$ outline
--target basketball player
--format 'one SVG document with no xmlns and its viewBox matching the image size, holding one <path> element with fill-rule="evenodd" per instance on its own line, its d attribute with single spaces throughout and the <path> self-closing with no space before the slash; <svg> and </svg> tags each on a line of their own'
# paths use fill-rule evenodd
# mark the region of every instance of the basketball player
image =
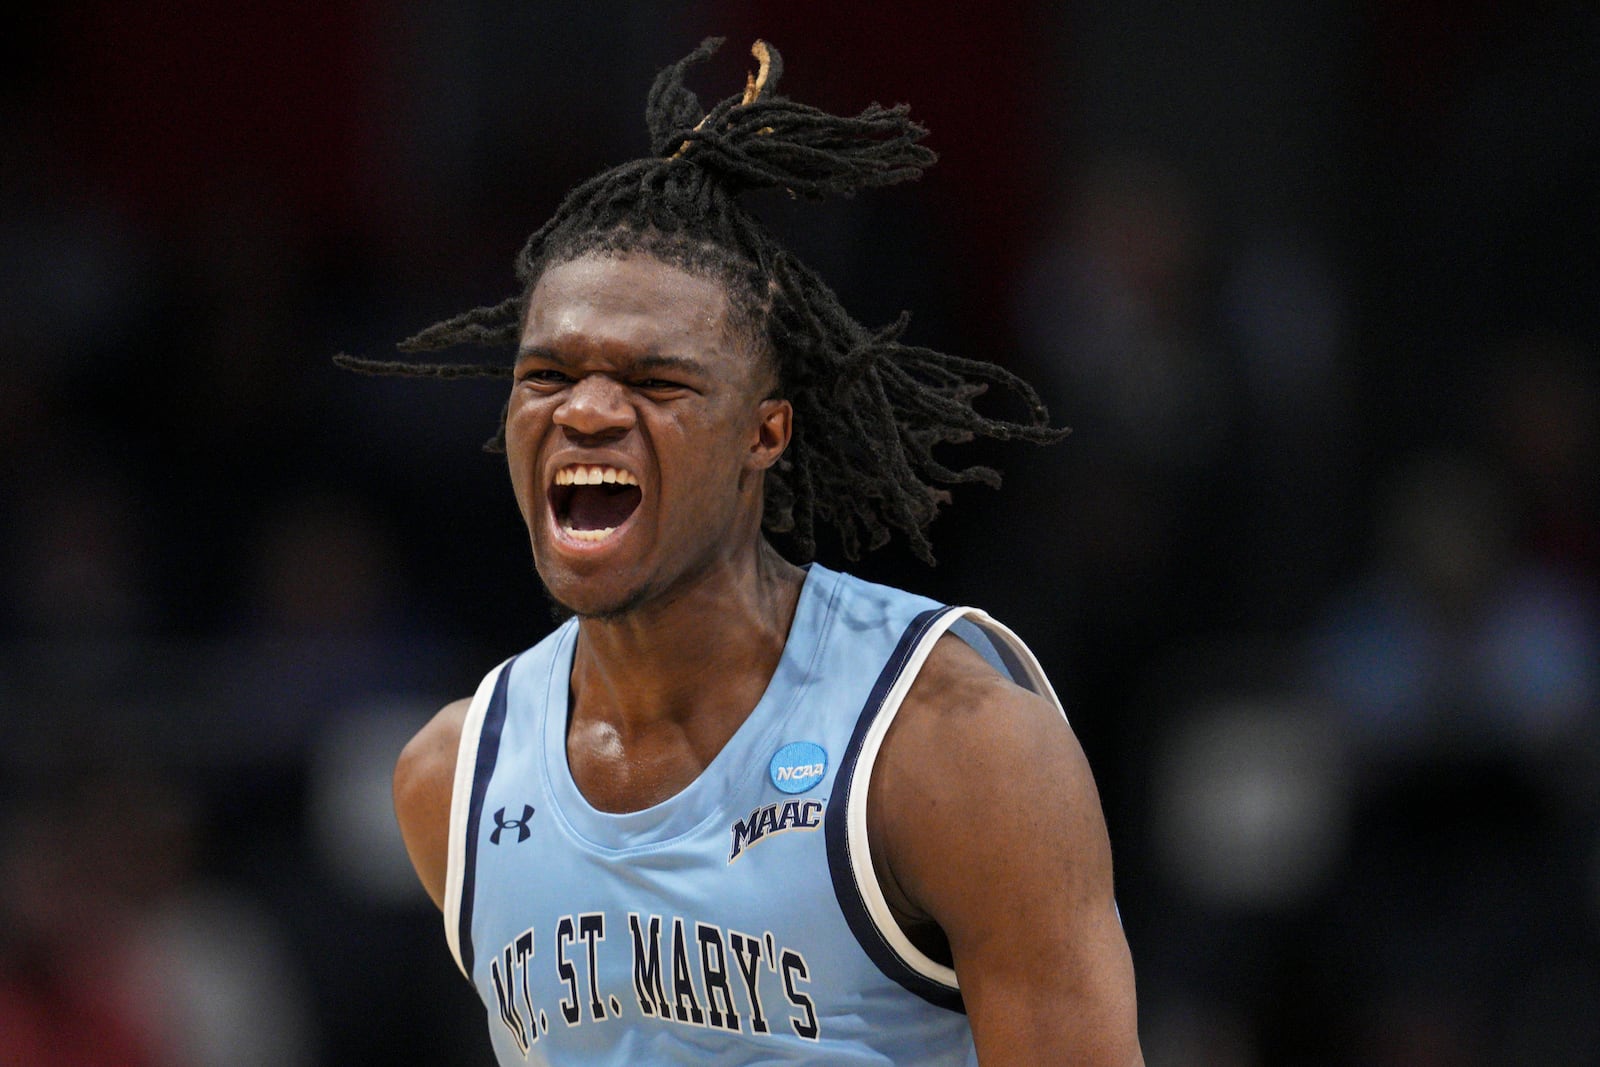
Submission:
<svg viewBox="0 0 1600 1067">
<path fill-rule="evenodd" d="M 984 615 L 783 558 L 762 531 L 790 532 L 796 556 L 811 558 L 816 519 L 833 524 L 848 555 L 900 532 L 927 558 L 926 527 L 947 495 L 934 482 L 995 481 L 992 471 L 946 469 L 930 450 L 980 434 L 1045 442 L 1059 437 L 1031 389 L 1000 368 L 898 343 L 902 327 L 870 333 L 736 201 L 740 191 L 772 187 L 810 198 L 915 178 L 933 159 L 903 107 L 837 117 L 775 95 L 779 56 L 758 42 L 759 76 L 706 112 L 683 84 L 686 68 L 715 50 L 714 40 L 659 75 L 647 107 L 653 153 L 579 185 L 520 254 L 518 295 L 432 327 L 407 343 L 414 350 L 472 342 L 515 345 L 511 390 L 499 436 L 540 577 L 571 618 L 540 644 L 493 669 L 472 698 L 448 705 L 404 750 L 395 773 L 396 810 L 422 885 L 445 914 L 448 947 L 485 1002 L 501 1064 L 1140 1064 L 1131 962 L 1113 899 L 1109 845 L 1088 764 L 1036 660 L 1010 632 Z M 985 419 L 970 402 L 989 383 L 1013 389 L 1032 406 L 1026 423 Z M 503 365 L 381 363 L 341 357 L 342 365 L 377 373 L 508 373 Z"/>
</svg>

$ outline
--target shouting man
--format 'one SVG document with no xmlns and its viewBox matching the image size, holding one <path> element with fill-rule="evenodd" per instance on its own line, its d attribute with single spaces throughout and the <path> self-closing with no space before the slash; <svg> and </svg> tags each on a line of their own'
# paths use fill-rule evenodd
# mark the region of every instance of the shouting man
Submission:
<svg viewBox="0 0 1600 1067">
<path fill-rule="evenodd" d="M 498 435 L 542 583 L 572 617 L 542 642 L 491 670 L 474 697 L 448 705 L 403 751 L 394 790 L 405 842 L 425 888 L 444 913 L 449 949 L 484 1001 L 501 1064 L 1140 1064 L 1132 967 L 1114 901 L 1109 847 L 1092 774 L 1048 681 L 1023 643 L 991 618 L 810 564 L 818 519 L 834 528 L 848 557 L 899 534 L 931 562 L 926 528 L 949 495 L 937 484 L 997 480 L 992 470 L 945 468 L 931 451 L 978 435 L 1046 442 L 1059 438 L 1032 389 L 999 367 L 899 343 L 904 323 L 870 332 L 738 202 L 742 191 L 777 188 L 811 199 L 914 178 L 934 160 L 903 106 L 841 118 L 775 95 L 780 58 L 762 42 L 745 91 L 704 111 L 682 81 L 719 43 L 712 40 L 659 75 L 648 100 L 652 153 L 579 185 L 518 256 L 519 294 L 427 329 L 404 347 L 422 351 L 467 343 L 515 346 L 513 366 L 339 361 L 370 373 L 511 375 L 511 392 Z M 1009 387 L 1030 405 L 1029 422 L 990 420 L 971 406 L 987 385 Z M 764 531 L 788 532 L 798 563 L 778 553 Z"/>
</svg>

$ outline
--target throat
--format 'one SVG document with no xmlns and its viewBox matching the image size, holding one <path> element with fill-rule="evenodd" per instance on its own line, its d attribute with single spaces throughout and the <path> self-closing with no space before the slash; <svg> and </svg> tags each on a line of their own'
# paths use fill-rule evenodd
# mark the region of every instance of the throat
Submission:
<svg viewBox="0 0 1600 1067">
<path fill-rule="evenodd" d="M 685 596 L 659 598 L 622 617 L 582 617 L 569 675 L 566 747 L 574 782 L 592 806 L 608 812 L 634 811 L 677 795 L 710 765 L 762 701 L 782 659 L 798 607 L 804 572 L 779 560 L 775 569 L 754 583 L 709 583 Z"/>
</svg>

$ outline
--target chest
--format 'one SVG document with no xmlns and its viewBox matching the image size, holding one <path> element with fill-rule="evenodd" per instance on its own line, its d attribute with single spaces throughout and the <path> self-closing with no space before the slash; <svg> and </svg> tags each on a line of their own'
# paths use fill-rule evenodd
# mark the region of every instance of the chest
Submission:
<svg viewBox="0 0 1600 1067">
<path fill-rule="evenodd" d="M 473 977 L 487 1005 L 497 1041 L 517 1048 L 597 1052 L 655 1031 L 664 1040 L 690 1040 L 711 1030 L 750 1044 L 818 1040 L 841 998 L 855 995 L 872 977 L 833 901 L 824 824 L 827 794 L 755 802 L 737 818 L 717 813 L 668 841 L 601 848 L 565 818 L 559 801 L 533 779 L 507 773 L 487 791 L 477 873 L 472 939 L 479 953 Z"/>
<path fill-rule="evenodd" d="M 665 723 L 653 728 L 624 732 L 606 720 L 573 713 L 565 741 L 567 768 L 577 789 L 589 805 L 599 812 L 619 814 L 643 810 L 664 803 L 685 790 L 705 772 L 741 723 L 744 715 L 722 722 L 708 718 L 682 723 Z"/>
<path fill-rule="evenodd" d="M 570 645 L 552 644 L 553 655 L 518 659 L 488 702 L 472 775 L 457 782 L 467 823 L 462 829 L 460 907 L 446 912 L 460 945 L 459 957 L 485 1004 L 495 1046 L 503 1063 L 812 1063 L 968 1063 L 972 1046 L 964 1015 L 912 985 L 886 957 L 853 888 L 861 872 L 852 864 L 846 824 L 860 814 L 843 783 L 861 717 L 894 640 L 876 623 L 845 641 L 792 643 L 759 704 L 717 751 L 676 753 L 654 766 L 601 744 L 574 752 L 568 720 Z M 610 812 L 585 787 L 585 755 L 598 756 L 588 767 L 648 768 Z M 825 635 L 826 620 L 813 620 L 807 631 Z"/>
</svg>

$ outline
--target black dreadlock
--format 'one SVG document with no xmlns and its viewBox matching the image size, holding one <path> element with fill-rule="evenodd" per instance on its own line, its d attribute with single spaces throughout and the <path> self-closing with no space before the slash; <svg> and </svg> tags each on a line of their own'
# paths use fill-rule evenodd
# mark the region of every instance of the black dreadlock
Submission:
<svg viewBox="0 0 1600 1067">
<path fill-rule="evenodd" d="M 999 473 L 985 466 L 949 469 L 931 456 L 934 446 L 985 437 L 1049 443 L 1069 432 L 1050 427 L 1045 407 L 1031 386 L 1000 366 L 900 343 L 909 315 L 874 333 L 851 317 L 822 279 L 786 251 L 736 199 L 745 190 L 782 189 L 797 197 L 819 199 L 918 178 L 936 156 L 919 142 L 928 131 L 908 117 L 908 107 L 872 105 L 855 117 L 836 116 L 773 94 L 783 66 L 777 51 L 759 40 L 751 50 L 761 67 L 740 96 L 728 97 L 705 112 L 683 81 L 689 67 L 712 56 L 723 40 L 709 37 L 691 54 L 660 72 L 650 90 L 646 113 L 653 154 L 603 172 L 572 189 L 550 220 L 530 237 L 515 261 L 520 294 L 433 325 L 399 345 L 403 351 L 431 351 L 461 345 L 516 345 L 529 294 L 546 268 L 588 254 L 647 253 L 683 270 L 715 278 L 727 288 L 734 327 L 745 330 L 777 371 L 778 392 L 794 405 L 794 434 L 789 448 L 766 482 L 764 525 L 769 531 L 790 533 L 803 561 L 814 556 L 817 519 L 836 528 L 847 557 L 884 545 L 897 528 L 924 562 L 934 562 L 926 530 L 950 494 L 935 485 L 980 482 L 998 488 Z M 507 364 L 435 364 L 369 360 L 339 355 L 338 365 L 366 373 L 444 377 L 511 376 Z M 1026 422 L 981 416 L 971 403 L 992 384 L 1016 393 L 1029 408 Z M 504 448 L 504 417 L 488 448 Z"/>
</svg>

